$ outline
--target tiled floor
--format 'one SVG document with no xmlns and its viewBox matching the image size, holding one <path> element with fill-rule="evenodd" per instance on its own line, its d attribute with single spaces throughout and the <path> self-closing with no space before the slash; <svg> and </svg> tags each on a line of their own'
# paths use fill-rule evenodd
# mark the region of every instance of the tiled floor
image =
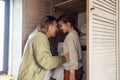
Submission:
<svg viewBox="0 0 120 80">
<path fill-rule="evenodd" d="M 14 78 L 10 76 L 6 75 L 0 75 L 0 80 L 14 80 Z"/>
</svg>

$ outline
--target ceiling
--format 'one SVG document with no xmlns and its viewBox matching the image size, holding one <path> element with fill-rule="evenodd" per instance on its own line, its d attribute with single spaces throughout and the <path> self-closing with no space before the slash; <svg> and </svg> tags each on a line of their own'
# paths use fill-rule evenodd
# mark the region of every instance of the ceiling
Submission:
<svg viewBox="0 0 120 80">
<path fill-rule="evenodd" d="M 54 0 L 54 8 L 58 9 L 59 10 L 63 10 L 64 11 L 77 13 L 86 12 L 86 0 Z"/>
</svg>

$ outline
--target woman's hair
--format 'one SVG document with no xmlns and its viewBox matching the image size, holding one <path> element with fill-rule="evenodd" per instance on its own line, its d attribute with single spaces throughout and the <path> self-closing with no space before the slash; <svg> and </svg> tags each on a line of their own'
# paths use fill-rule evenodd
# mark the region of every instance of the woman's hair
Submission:
<svg viewBox="0 0 120 80">
<path fill-rule="evenodd" d="M 58 21 L 63 21 L 65 23 L 69 22 L 74 29 L 78 32 L 78 35 L 80 35 L 80 33 L 76 25 L 76 24 L 75 20 L 73 16 L 74 15 L 64 14 L 60 16 L 57 21 L 60 22 Z"/>
<path fill-rule="evenodd" d="M 53 21 L 57 21 L 55 17 L 51 16 L 46 16 L 44 17 L 43 17 L 40 23 L 39 25 L 38 23 L 36 30 L 46 34 L 47 30 L 48 32 L 49 25 L 53 24 Z"/>
</svg>

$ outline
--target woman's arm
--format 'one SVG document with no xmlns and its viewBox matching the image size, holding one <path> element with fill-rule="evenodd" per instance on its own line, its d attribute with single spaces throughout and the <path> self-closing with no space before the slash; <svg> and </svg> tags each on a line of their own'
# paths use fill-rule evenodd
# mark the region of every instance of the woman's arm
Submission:
<svg viewBox="0 0 120 80">
<path fill-rule="evenodd" d="M 49 43 L 46 37 L 42 36 L 38 37 L 40 36 L 36 36 L 34 40 L 32 41 L 33 43 L 34 57 L 38 65 L 45 69 L 48 69 L 49 70 L 54 68 L 66 62 L 66 60 L 64 56 L 52 56 L 50 52 L 49 45 Z"/>
</svg>

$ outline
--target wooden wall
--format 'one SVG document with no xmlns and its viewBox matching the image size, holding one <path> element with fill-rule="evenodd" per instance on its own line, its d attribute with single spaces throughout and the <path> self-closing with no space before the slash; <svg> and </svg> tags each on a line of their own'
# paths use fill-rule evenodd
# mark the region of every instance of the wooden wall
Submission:
<svg viewBox="0 0 120 80">
<path fill-rule="evenodd" d="M 46 15 L 50 15 L 50 12 L 51 4 L 50 0 L 23 0 L 23 23 L 22 32 L 23 30 L 22 35 L 22 47 L 24 47 L 26 41 L 30 33 L 31 33 L 38 23 L 40 23 L 40 22 L 43 16 L 44 17 Z"/>
</svg>

